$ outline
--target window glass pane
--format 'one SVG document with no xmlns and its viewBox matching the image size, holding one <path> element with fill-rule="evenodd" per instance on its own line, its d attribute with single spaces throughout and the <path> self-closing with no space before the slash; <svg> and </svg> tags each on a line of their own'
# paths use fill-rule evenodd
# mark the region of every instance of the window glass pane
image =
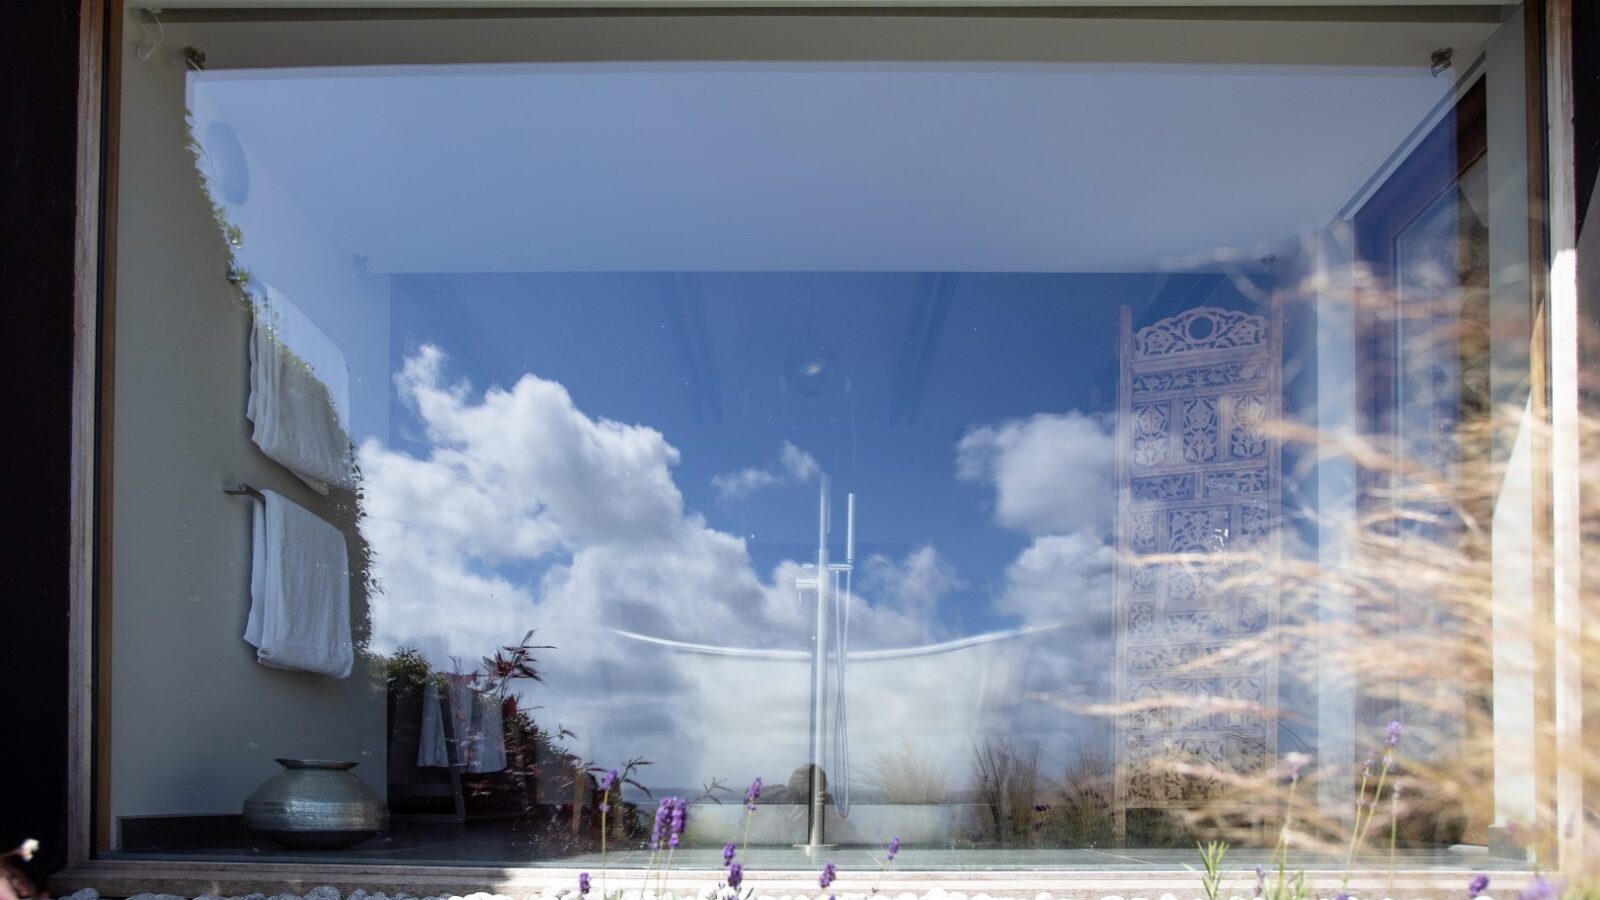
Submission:
<svg viewBox="0 0 1600 900">
<path fill-rule="evenodd" d="M 1196 841 L 1226 838 L 1236 880 L 1279 858 L 1316 869 L 1524 867 L 1533 803 L 1533 521 L 1526 114 L 1520 9 L 1381 19 L 824 16 L 237 16 L 127 11 L 120 120 L 110 442 L 106 856 L 639 868 L 666 860 L 721 878 L 725 841 L 754 873 L 836 862 L 857 890 L 895 839 L 905 869 L 1199 866 Z"/>
</svg>

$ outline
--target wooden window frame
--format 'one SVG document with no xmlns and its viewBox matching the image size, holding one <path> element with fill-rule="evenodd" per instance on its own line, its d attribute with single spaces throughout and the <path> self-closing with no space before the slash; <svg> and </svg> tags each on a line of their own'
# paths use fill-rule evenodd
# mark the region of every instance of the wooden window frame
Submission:
<svg viewBox="0 0 1600 900">
<path fill-rule="evenodd" d="M 68 865 L 51 879 L 57 893 L 91 886 L 112 897 L 159 890 L 189 895 L 299 892 L 316 883 L 430 895 L 489 889 L 512 895 L 575 882 L 576 869 L 106 860 L 95 857 L 95 847 L 106 844 L 104 767 L 107 736 L 96 729 L 107 703 L 95 680 L 108 669 L 106 580 L 112 548 L 108 526 L 112 447 L 115 286 L 104 274 L 115 269 L 119 72 L 123 0 L 80 0 L 76 215 L 72 416 L 68 765 Z M 1541 674 L 1554 688 L 1539 721 L 1553 726 L 1550 751 L 1540 756 L 1540 783 L 1553 785 L 1559 860 L 1583 859 L 1582 772 L 1560 760 L 1582 759 L 1582 682 L 1575 627 L 1581 618 L 1578 448 L 1580 315 L 1577 285 L 1572 63 L 1572 0 L 1525 0 L 1529 55 L 1529 123 L 1532 244 L 1536 250 L 1532 379 L 1536 404 L 1550 425 L 1550 445 L 1541 457 L 1549 478 L 1540 480 L 1553 562 L 1542 600 L 1557 627 L 1548 670 Z M 1195 875 L 1189 871 L 1038 871 L 1023 872 L 900 872 L 884 887 L 892 891 L 944 888 L 1017 895 L 1046 890 L 1061 896 L 1193 894 Z M 973 1 L 934 8 L 787 6 L 715 7 L 719 14 L 813 13 L 847 15 L 1085 15 L 1083 7 L 1000 7 Z M 1348 885 L 1357 895 L 1460 896 L 1461 875 L 1420 870 L 1357 874 Z M 814 891 L 813 872 L 763 872 L 762 889 L 774 894 Z M 667 887 L 693 895 L 714 871 L 674 872 Z M 1196 17 L 1273 15 L 1269 7 L 1189 10 Z M 650 7 L 653 14 L 703 14 L 713 4 L 679 0 L 677 8 Z M 616 15 L 619 7 L 598 0 L 592 10 L 560 9 L 559 14 Z M 1162 8 L 1125 8 L 1123 15 L 1162 16 Z M 1496 876 L 1498 892 L 1517 889 L 1516 877 Z M 1367 10 L 1370 15 L 1405 14 L 1397 4 Z M 1329 8 L 1329 15 L 1350 15 L 1349 8 Z"/>
</svg>

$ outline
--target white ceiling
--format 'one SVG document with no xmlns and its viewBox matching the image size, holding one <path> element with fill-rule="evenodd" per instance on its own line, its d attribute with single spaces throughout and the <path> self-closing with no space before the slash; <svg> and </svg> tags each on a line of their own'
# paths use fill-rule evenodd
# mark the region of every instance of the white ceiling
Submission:
<svg viewBox="0 0 1600 900">
<path fill-rule="evenodd" d="M 202 141 L 212 119 L 231 124 L 245 148 L 255 185 L 249 204 L 283 203 L 260 185 L 277 184 L 341 253 L 362 255 L 370 272 L 484 272 L 570 270 L 1142 271 L 1223 249 L 1270 250 L 1331 219 L 1451 89 L 1450 78 L 1431 78 L 1424 61 L 1408 66 L 1267 66 L 1033 63 L 567 63 L 233 70 L 198 73 L 190 87 Z M 1489 26 L 1470 26 L 1480 43 Z"/>
</svg>

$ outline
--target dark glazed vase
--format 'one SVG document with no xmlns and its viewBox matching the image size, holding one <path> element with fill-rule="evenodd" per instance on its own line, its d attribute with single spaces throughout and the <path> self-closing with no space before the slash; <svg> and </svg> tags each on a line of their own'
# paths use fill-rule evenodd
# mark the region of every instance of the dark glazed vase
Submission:
<svg viewBox="0 0 1600 900">
<path fill-rule="evenodd" d="M 243 819 L 246 828 L 287 847 L 305 849 L 337 849 L 355 845 L 388 828 L 389 814 L 386 804 L 376 793 L 350 771 L 358 763 L 317 760 L 276 759 L 286 769 L 262 783 L 244 802 Z"/>
</svg>

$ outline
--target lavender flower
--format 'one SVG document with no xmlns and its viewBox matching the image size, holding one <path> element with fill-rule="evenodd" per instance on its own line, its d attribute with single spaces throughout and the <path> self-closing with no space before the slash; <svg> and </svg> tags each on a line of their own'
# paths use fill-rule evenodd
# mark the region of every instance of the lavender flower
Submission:
<svg viewBox="0 0 1600 900">
<path fill-rule="evenodd" d="M 736 850 L 735 842 L 731 842 L 726 843 L 723 849 L 723 859 L 725 868 L 733 861 Z"/>
<path fill-rule="evenodd" d="M 1352 900 L 1351 895 L 1347 892 L 1341 891 L 1334 896 L 1333 900 Z"/>
<path fill-rule="evenodd" d="M 1482 894 L 1489 886 L 1490 880 L 1486 874 L 1478 873 L 1470 880 L 1467 890 L 1469 900 L 1474 900 Z"/>
<path fill-rule="evenodd" d="M 578 874 L 578 881 L 579 891 L 580 895 L 587 895 L 591 886 L 589 873 L 585 871 Z"/>
<path fill-rule="evenodd" d="M 671 810 L 671 802 L 673 798 L 668 797 L 661 800 L 655 815 L 651 836 L 651 850 L 657 850 L 661 848 Z"/>
<path fill-rule="evenodd" d="M 900 847 L 900 840 L 897 835 L 891 838 L 888 845 L 886 855 L 888 861 L 892 861 L 895 857 Z"/>
<path fill-rule="evenodd" d="M 730 888 L 737 890 L 741 886 L 743 870 L 740 862 L 732 862 L 729 868 L 727 883 Z"/>
<path fill-rule="evenodd" d="M 825 863 L 819 877 L 819 886 L 825 890 L 832 884 L 836 877 L 837 871 L 834 863 L 830 860 Z M 1528 900 L 1528 898 L 1523 898 L 1523 900 Z"/>
<path fill-rule="evenodd" d="M 609 791 L 615 787 L 619 780 L 619 775 L 618 771 L 614 769 L 609 769 L 602 779 L 599 786 L 602 791 Z"/>
<path fill-rule="evenodd" d="M 745 796 L 747 810 L 753 812 L 755 808 L 755 802 L 760 796 L 763 783 L 761 777 L 756 777 L 748 789 Z"/>
<path fill-rule="evenodd" d="M 686 823 L 687 801 L 679 796 L 674 798 L 668 798 L 671 806 L 668 845 L 670 849 L 675 849 L 678 845 L 680 836 Z"/>
<path fill-rule="evenodd" d="M 1519 900 L 1556 900 L 1560 895 L 1561 887 L 1559 883 L 1549 881 L 1544 876 L 1540 875 L 1535 877 L 1532 883 L 1518 895 Z"/>
<path fill-rule="evenodd" d="M 1398 745 L 1403 730 L 1403 726 L 1399 720 L 1392 720 L 1386 728 L 1386 745 L 1392 748 Z"/>
<path fill-rule="evenodd" d="M 1373 769 L 1377 759 L 1376 752 L 1370 749 L 1365 760 L 1362 775 L 1363 779 L 1369 779 L 1373 777 Z"/>
<path fill-rule="evenodd" d="M 1262 866 L 1258 864 L 1254 869 L 1256 877 L 1256 887 L 1255 896 L 1260 897 L 1264 896 L 1265 892 L 1266 869 Z"/>
</svg>

